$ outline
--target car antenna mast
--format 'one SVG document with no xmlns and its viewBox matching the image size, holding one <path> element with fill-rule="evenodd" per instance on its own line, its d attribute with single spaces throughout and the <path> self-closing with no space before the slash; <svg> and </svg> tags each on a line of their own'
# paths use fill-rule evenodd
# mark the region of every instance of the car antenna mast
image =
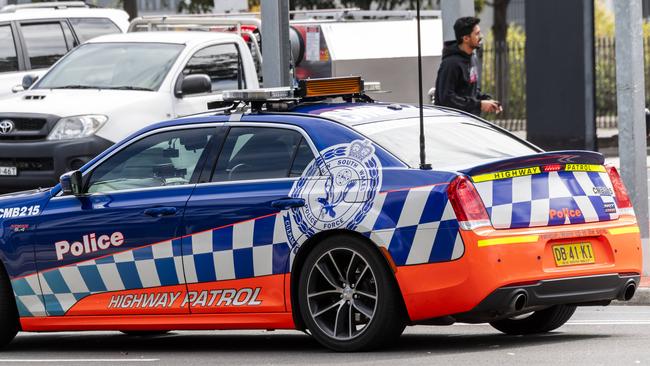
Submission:
<svg viewBox="0 0 650 366">
<path fill-rule="evenodd" d="M 416 13 L 417 23 L 417 32 L 418 54 L 418 84 L 419 106 L 419 138 L 420 160 L 420 169 L 425 170 L 432 170 L 431 164 L 426 164 L 425 141 L 423 107 L 423 97 L 422 86 L 423 82 L 422 71 L 421 46 L 420 16 L 420 0 L 416 0 L 417 9 Z"/>
</svg>

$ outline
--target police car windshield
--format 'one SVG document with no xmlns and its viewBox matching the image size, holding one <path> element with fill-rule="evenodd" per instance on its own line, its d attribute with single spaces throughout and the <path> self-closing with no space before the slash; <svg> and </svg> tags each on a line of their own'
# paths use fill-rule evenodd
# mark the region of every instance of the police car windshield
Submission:
<svg viewBox="0 0 650 366">
<path fill-rule="evenodd" d="M 485 124 L 463 117 L 439 116 L 441 117 L 425 117 L 426 156 L 427 160 L 434 168 L 466 166 L 476 165 L 491 160 L 538 153 L 533 148 Z M 407 118 L 398 120 L 390 120 L 363 124 L 353 127 L 392 153 L 410 166 L 419 167 L 419 118 Z"/>
<path fill-rule="evenodd" d="M 91 88 L 104 89 L 135 90 L 157 90 L 184 46 L 177 44 L 147 43 L 91 43 L 80 46 L 51 69 L 35 87 L 37 89 L 56 89 L 60 88 L 73 89 L 87 89 Z"/>
</svg>

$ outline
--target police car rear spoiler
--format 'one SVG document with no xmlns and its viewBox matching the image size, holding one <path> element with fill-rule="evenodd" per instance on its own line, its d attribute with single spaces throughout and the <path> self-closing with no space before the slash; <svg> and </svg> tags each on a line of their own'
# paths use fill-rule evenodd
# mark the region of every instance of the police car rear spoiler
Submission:
<svg viewBox="0 0 650 366">
<path fill-rule="evenodd" d="M 490 162 L 460 171 L 468 176 L 477 176 L 483 174 L 495 172 L 507 172 L 530 168 L 540 172 L 545 172 L 565 170 L 579 170 L 583 171 L 589 169 L 592 171 L 604 171 L 604 158 L 602 154 L 596 152 L 577 150 L 566 150 L 562 151 L 554 151 L 511 158 Z M 510 174 L 518 174 L 514 172 Z"/>
</svg>

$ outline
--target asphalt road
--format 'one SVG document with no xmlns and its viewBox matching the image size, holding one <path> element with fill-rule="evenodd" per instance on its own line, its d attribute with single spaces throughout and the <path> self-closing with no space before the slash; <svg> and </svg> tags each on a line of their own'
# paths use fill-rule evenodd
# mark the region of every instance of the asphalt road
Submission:
<svg viewBox="0 0 650 366">
<path fill-rule="evenodd" d="M 0 364 L 115 365 L 294 365 L 356 364 L 361 365 L 535 365 L 625 365 L 650 364 L 650 306 L 612 306 L 579 309 L 569 323 L 552 333 L 538 336 L 504 336 L 487 325 L 456 325 L 445 327 L 409 327 L 398 343 L 385 350 L 369 353 L 340 354 L 329 351 L 321 347 L 307 335 L 293 331 L 242 331 L 176 332 L 156 337 L 134 337 L 115 332 L 97 332 L 45 334 L 21 333 L 0 355 Z"/>
</svg>

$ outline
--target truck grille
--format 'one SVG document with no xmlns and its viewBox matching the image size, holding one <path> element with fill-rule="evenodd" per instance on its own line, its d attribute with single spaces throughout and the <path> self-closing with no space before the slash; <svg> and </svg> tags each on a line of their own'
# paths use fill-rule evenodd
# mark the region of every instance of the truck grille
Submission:
<svg viewBox="0 0 650 366">
<path fill-rule="evenodd" d="M 22 119 L 14 119 L 13 121 L 16 127 L 16 131 L 40 131 L 46 123 L 46 119 L 32 118 L 24 118 Z"/>
<path fill-rule="evenodd" d="M 42 140 L 46 138 L 51 128 L 58 118 L 54 116 L 45 115 L 31 114 L 32 115 L 14 116 L 0 116 L 0 122 L 9 121 L 13 126 L 12 130 L 7 132 L 0 131 L 0 141 L 5 142 L 13 142 L 35 140 Z"/>
</svg>

